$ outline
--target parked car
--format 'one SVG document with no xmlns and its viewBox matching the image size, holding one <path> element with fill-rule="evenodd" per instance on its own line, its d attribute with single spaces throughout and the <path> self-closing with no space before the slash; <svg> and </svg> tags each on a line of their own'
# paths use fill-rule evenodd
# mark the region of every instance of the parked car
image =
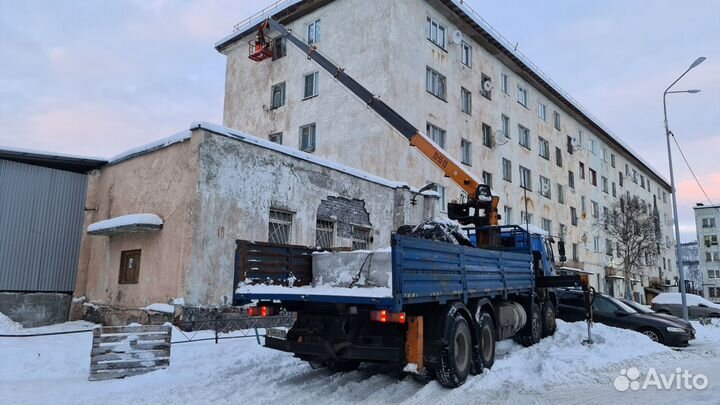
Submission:
<svg viewBox="0 0 720 405">
<path fill-rule="evenodd" d="M 695 330 L 691 323 L 679 317 L 665 313 L 659 313 L 654 311 L 648 307 L 634 301 L 619 298 L 620 301 L 634 309 L 639 313 L 651 316 L 654 316 L 672 321 L 676 323 L 682 327 L 691 334 L 691 340 L 695 338 Z"/>
<path fill-rule="evenodd" d="M 600 293 L 596 293 L 592 307 L 594 320 L 596 322 L 615 327 L 633 330 L 644 334 L 654 341 L 669 346 L 678 346 L 683 347 L 688 345 L 691 335 L 686 329 L 679 324 L 667 319 L 640 313 L 617 299 Z M 558 312 L 558 317 L 563 320 L 569 322 L 581 321 L 585 319 L 584 297 L 582 291 L 569 289 L 559 291 Z"/>
<path fill-rule="evenodd" d="M 713 303 L 697 295 L 691 294 L 686 294 L 688 309 L 688 314 L 690 318 L 713 318 L 720 317 L 720 304 Z M 678 317 L 682 317 L 681 293 L 662 293 L 653 298 L 651 309 L 659 313 L 664 313 L 674 315 Z"/>
</svg>

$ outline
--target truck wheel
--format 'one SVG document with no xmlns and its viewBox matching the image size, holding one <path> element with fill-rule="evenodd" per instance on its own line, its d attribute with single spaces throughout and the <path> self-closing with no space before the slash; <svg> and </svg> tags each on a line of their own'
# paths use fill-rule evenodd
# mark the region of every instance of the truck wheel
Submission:
<svg viewBox="0 0 720 405">
<path fill-rule="evenodd" d="M 473 359 L 473 374 L 480 374 L 485 368 L 489 369 L 493 366 L 495 358 L 496 343 L 495 336 L 495 329 L 493 320 L 490 314 L 484 311 L 480 315 L 478 325 L 478 349 L 476 354 Z"/>
<path fill-rule="evenodd" d="M 449 325 L 449 329 L 446 334 L 447 340 L 447 344 L 442 353 L 440 367 L 434 371 L 438 380 L 444 387 L 454 388 L 463 384 L 468 376 L 471 367 L 472 359 L 472 334 L 469 325 L 464 317 L 456 313 Z"/>
<path fill-rule="evenodd" d="M 557 327 L 556 318 L 556 313 L 555 308 L 552 301 L 548 300 L 543 304 L 542 329 L 542 337 L 552 336 L 555 332 Z"/>
<path fill-rule="evenodd" d="M 542 337 L 542 317 L 538 305 L 533 301 L 530 307 L 530 313 L 526 324 L 515 337 L 516 341 L 526 347 L 532 346 L 540 341 Z"/>
<path fill-rule="evenodd" d="M 334 373 L 339 372 L 346 372 L 353 371 L 358 369 L 361 362 L 356 360 L 337 360 L 333 361 L 327 361 L 327 368 Z"/>
</svg>

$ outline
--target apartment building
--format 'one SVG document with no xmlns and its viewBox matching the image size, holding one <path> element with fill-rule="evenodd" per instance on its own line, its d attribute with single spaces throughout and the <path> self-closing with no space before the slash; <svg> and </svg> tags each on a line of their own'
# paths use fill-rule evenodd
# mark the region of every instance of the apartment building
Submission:
<svg viewBox="0 0 720 405">
<path fill-rule="evenodd" d="M 713 302 L 720 303 L 720 247 L 718 241 L 720 234 L 720 205 L 706 205 L 698 203 L 694 208 L 696 223 L 696 227 L 698 242 L 698 252 L 699 270 L 703 280 L 702 287 L 704 297 Z"/>
<path fill-rule="evenodd" d="M 248 43 L 256 35 L 258 23 L 271 15 L 311 44 L 454 156 L 500 195 L 502 223 L 529 222 L 565 239 L 568 247 L 566 270 L 590 273 L 593 284 L 598 290 L 624 296 L 624 278 L 619 272 L 615 246 L 604 236 L 596 221 L 620 198 L 639 197 L 658 218 L 660 255 L 638 275 L 633 275 L 633 291 L 638 298 L 652 278 L 666 290 L 677 282 L 668 181 L 519 52 L 464 2 L 453 0 L 416 0 L 376 1 L 348 0 L 318 1 L 284 0 L 237 25 L 233 33 L 216 43 L 216 49 L 227 57 L 224 125 L 261 136 L 389 179 L 406 180 L 416 187 L 436 182 L 442 212 L 447 202 L 463 198 L 462 191 L 361 102 L 308 57 L 283 40 L 274 41 L 272 58 L 258 63 L 248 58 Z"/>
</svg>

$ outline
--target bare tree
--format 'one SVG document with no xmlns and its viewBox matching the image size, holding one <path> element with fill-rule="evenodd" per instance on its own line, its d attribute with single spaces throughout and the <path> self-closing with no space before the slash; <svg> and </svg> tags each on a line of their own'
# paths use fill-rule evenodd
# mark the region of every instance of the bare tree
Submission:
<svg viewBox="0 0 720 405">
<path fill-rule="evenodd" d="M 607 238 L 615 244 L 617 250 L 616 255 L 619 259 L 625 281 L 627 299 L 632 299 L 631 278 L 643 276 L 643 267 L 655 264 L 658 254 L 660 236 L 659 231 L 659 216 L 656 210 L 651 209 L 637 198 L 637 196 L 629 199 L 622 198 L 611 206 L 607 213 L 602 216 L 598 225 L 602 227 Z"/>
</svg>

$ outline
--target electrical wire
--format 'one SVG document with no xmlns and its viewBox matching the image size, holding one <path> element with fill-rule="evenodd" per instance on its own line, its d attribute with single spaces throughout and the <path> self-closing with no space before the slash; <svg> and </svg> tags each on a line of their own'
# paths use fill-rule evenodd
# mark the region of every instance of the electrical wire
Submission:
<svg viewBox="0 0 720 405">
<path fill-rule="evenodd" d="M 712 205 L 716 205 L 709 196 L 703 187 L 694 171 L 691 166 L 677 140 L 674 133 L 670 132 L 672 138 L 676 145 L 682 157 L 693 177 L 702 192 L 705 196 L 708 202 Z M 720 208 L 715 207 L 716 211 L 720 212 Z"/>
</svg>

